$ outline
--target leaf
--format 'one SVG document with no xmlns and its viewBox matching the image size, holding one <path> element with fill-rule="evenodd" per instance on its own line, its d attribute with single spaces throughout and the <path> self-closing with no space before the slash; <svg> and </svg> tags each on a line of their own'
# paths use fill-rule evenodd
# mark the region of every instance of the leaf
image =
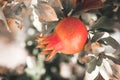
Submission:
<svg viewBox="0 0 120 80">
<path fill-rule="evenodd" d="M 92 53 L 96 54 L 101 53 L 105 51 L 105 49 L 102 45 L 97 42 L 95 42 L 91 44 Z"/>
<path fill-rule="evenodd" d="M 44 28 L 43 26 L 43 34 L 42 32 L 43 35 L 50 34 L 55 27 L 58 22 L 50 22 L 43 24 Z M 47 26 L 47 29 L 45 29 L 46 27 L 45 26 Z"/>
<path fill-rule="evenodd" d="M 82 7 L 84 12 L 95 9 L 98 9 L 103 7 L 103 3 L 102 0 L 84 0 L 83 3 L 80 4 L 79 7 Z"/>
<path fill-rule="evenodd" d="M 63 10 L 63 6 L 61 2 L 61 0 L 48 0 L 48 4 L 49 3 L 51 7 L 53 7 L 58 17 L 59 18 L 64 17 L 63 11 L 61 10 Z"/>
<path fill-rule="evenodd" d="M 78 57 L 78 61 L 83 64 L 84 63 L 88 63 L 92 60 L 91 56 L 85 55 L 79 55 Z M 84 54 L 84 53 L 83 52 L 83 54 Z"/>
<path fill-rule="evenodd" d="M 91 26 L 92 27 L 91 31 L 92 30 L 98 29 L 96 30 L 100 29 L 109 30 L 107 31 L 112 30 L 113 30 L 114 27 L 112 26 L 116 23 L 115 22 L 113 18 L 109 18 L 105 16 L 103 16 L 99 18 L 96 23 Z"/>
<path fill-rule="evenodd" d="M 120 65 L 116 65 L 115 63 L 112 63 L 111 68 L 112 66 L 113 76 L 112 78 L 115 78 L 112 80 L 119 80 L 120 78 L 120 70 L 119 72 L 120 68 Z"/>
<path fill-rule="evenodd" d="M 108 38 L 104 38 L 101 40 L 105 41 L 106 44 L 110 45 L 115 49 L 119 48 L 120 46 L 120 45 L 115 39 L 111 37 L 106 37 Z"/>
<path fill-rule="evenodd" d="M 119 21 L 120 24 L 120 6 L 118 10 L 116 13 L 117 17 Z"/>
<path fill-rule="evenodd" d="M 31 3 L 31 0 L 23 0 L 24 5 L 27 7 L 29 7 Z"/>
<path fill-rule="evenodd" d="M 103 63 L 100 68 L 100 72 L 101 76 L 105 79 L 103 80 L 110 80 L 110 77 L 108 76 L 112 75 L 108 73 L 106 67 L 106 65 L 105 66 L 104 63 L 105 59 L 103 62 Z M 107 64 L 108 63 L 107 67 L 108 65 L 108 69 L 109 68 L 108 64 L 109 65 L 108 61 L 106 64 Z M 111 67 L 110 68 L 111 70 Z"/>
<path fill-rule="evenodd" d="M 70 0 L 73 4 L 75 7 L 77 5 L 79 0 Z"/>
<path fill-rule="evenodd" d="M 0 21 L 1 19 L 4 23 L 8 31 L 11 32 L 11 31 L 8 25 L 5 17 L 3 12 L 1 8 L 0 9 Z"/>
<path fill-rule="evenodd" d="M 22 12 L 22 7 L 23 9 L 22 3 L 17 3 L 19 4 L 15 4 L 13 5 L 11 4 L 10 6 L 6 6 L 3 11 L 6 18 L 15 17 L 16 16 L 20 16 Z"/>
<path fill-rule="evenodd" d="M 9 72 L 9 69 L 8 68 L 4 66 L 5 67 L 0 66 L 0 74 L 5 74 Z M 1 78 L 2 80 L 2 75 Z"/>
<path fill-rule="evenodd" d="M 115 6 L 114 6 L 109 3 L 110 4 L 106 4 L 104 8 L 100 10 L 101 14 L 110 18 L 112 18 L 114 15 L 114 10 Z"/>
<path fill-rule="evenodd" d="M 94 23 L 95 23 L 95 22 L 98 18 L 96 14 L 96 13 L 87 12 L 83 12 L 81 15 L 81 18 L 86 24 L 91 25 Z"/>
<path fill-rule="evenodd" d="M 67 15 L 72 11 L 70 10 L 74 9 L 74 6 L 71 0 L 61 0 L 63 7 L 63 12 L 65 16 L 69 16 Z"/>
<path fill-rule="evenodd" d="M 6 42 L 7 39 L 7 42 L 11 42 L 14 41 L 14 37 L 15 37 L 13 33 L 11 31 L 10 33 L 11 29 L 10 30 L 9 32 L 6 27 L 4 22 L 2 21 L 4 20 L 0 20 L 0 39 L 2 39 L 2 37 L 6 39 L 4 41 Z"/>
<path fill-rule="evenodd" d="M 63 8 L 62 4 L 60 0 L 49 0 L 48 3 L 53 7 L 54 7 L 58 8 L 63 9 Z"/>
<path fill-rule="evenodd" d="M 103 61 L 103 57 L 99 57 L 97 62 L 97 66 L 101 66 L 101 65 Z"/>
<path fill-rule="evenodd" d="M 98 75 L 94 80 L 104 80 L 100 73 Z"/>
<path fill-rule="evenodd" d="M 36 11 L 39 17 L 39 20 L 42 22 L 46 22 L 57 21 L 58 19 L 55 11 L 48 3 L 42 2 L 41 3 L 40 2 L 36 8 Z"/>
<path fill-rule="evenodd" d="M 108 80 L 104 78 L 108 78 L 107 77 L 107 75 L 109 76 L 112 76 L 113 75 L 113 71 L 111 66 L 109 60 L 105 59 L 103 59 L 103 66 L 102 64 L 100 72 L 103 77 L 105 80 Z M 107 74 L 105 77 L 103 70 L 104 71 L 106 72 L 104 73 L 108 73 Z"/>
<path fill-rule="evenodd" d="M 22 29 L 23 27 L 23 20 L 19 17 L 16 17 L 12 18 L 8 18 L 7 21 L 9 27 L 12 31 L 12 29 L 18 27 L 16 28 Z"/>
<path fill-rule="evenodd" d="M 84 50 L 88 52 L 88 53 L 91 52 L 91 44 L 92 44 L 90 40 L 85 44 Z"/>
<path fill-rule="evenodd" d="M 95 70 L 97 62 L 97 58 L 94 57 L 90 62 L 88 66 L 87 72 L 90 73 Z"/>
<path fill-rule="evenodd" d="M 111 60 L 116 64 L 119 64 L 120 66 L 120 59 L 117 59 L 113 57 L 106 55 L 107 58 Z"/>
<path fill-rule="evenodd" d="M 102 0 L 84 0 L 80 1 L 78 0 L 77 3 L 77 5 L 74 11 L 73 10 L 73 14 L 79 14 L 82 10 L 82 12 L 86 12 L 91 10 L 103 8 L 104 5 Z"/>
<path fill-rule="evenodd" d="M 118 48 L 113 54 L 114 56 L 115 54 L 115 56 L 120 58 L 120 48 Z"/>
<path fill-rule="evenodd" d="M 91 73 L 86 72 L 85 77 L 85 79 L 83 80 L 94 80 L 97 76 L 99 73 L 99 71 L 100 67 L 96 66 L 95 70 Z"/>
<path fill-rule="evenodd" d="M 100 39 L 104 34 L 104 32 L 98 32 L 94 33 L 94 36 L 93 36 L 91 41 L 94 42 Z"/>
<path fill-rule="evenodd" d="M 90 62 L 88 67 L 87 72 L 90 73 L 95 70 L 96 66 L 101 66 L 101 65 L 103 61 L 104 56 L 99 56 L 98 59 L 94 57 Z"/>
</svg>

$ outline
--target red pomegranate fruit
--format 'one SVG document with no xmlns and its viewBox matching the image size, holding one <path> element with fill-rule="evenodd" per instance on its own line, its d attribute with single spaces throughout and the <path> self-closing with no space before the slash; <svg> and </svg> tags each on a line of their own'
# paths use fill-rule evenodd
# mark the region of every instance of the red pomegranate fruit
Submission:
<svg viewBox="0 0 120 80">
<path fill-rule="evenodd" d="M 42 52 L 39 54 L 44 54 L 49 56 L 46 57 L 46 61 L 49 61 L 57 52 L 61 52 L 65 54 L 74 54 L 80 52 L 83 48 L 87 39 L 87 37 L 88 33 L 86 28 L 84 24 L 77 18 L 73 17 L 69 17 L 65 18 L 61 20 L 60 21 L 56 26 L 54 32 L 47 36 L 39 37 L 41 36 L 37 37 L 37 41 L 39 42 L 37 48 L 43 48 Z"/>
</svg>

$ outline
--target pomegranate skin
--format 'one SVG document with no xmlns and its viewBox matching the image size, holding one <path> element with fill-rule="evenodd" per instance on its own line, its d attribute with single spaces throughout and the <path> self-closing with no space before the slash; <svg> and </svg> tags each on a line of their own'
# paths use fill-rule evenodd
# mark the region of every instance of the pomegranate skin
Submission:
<svg viewBox="0 0 120 80">
<path fill-rule="evenodd" d="M 73 54 L 81 51 L 84 46 L 85 43 L 87 39 L 87 34 L 88 36 L 87 30 L 84 24 L 77 18 L 71 17 L 67 17 L 69 18 L 64 18 L 64 19 L 60 21 L 55 30 L 55 34 L 56 32 L 57 34 L 61 40 L 63 44 L 62 44 L 64 47 L 64 49 L 60 51 L 63 52 L 65 54 Z"/>
<path fill-rule="evenodd" d="M 53 33 L 47 36 L 43 37 L 39 37 L 36 39 L 40 42 L 39 43 L 37 47 L 39 48 L 43 48 L 43 52 L 42 50 L 41 54 L 49 55 L 46 57 L 46 61 L 50 60 L 57 52 L 62 52 L 64 54 L 74 54 L 80 52 L 83 48 L 87 39 L 87 37 L 88 33 L 86 28 L 84 24 L 77 18 L 73 17 L 68 17 L 63 19 L 57 24 L 57 25 Z"/>
</svg>

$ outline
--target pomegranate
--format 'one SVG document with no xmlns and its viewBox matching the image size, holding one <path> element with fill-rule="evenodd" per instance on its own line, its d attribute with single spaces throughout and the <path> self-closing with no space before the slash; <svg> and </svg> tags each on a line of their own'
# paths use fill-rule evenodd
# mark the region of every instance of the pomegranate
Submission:
<svg viewBox="0 0 120 80">
<path fill-rule="evenodd" d="M 42 52 L 40 53 L 42 54 L 49 55 L 46 57 L 46 61 L 50 60 L 57 52 L 61 52 L 65 54 L 74 54 L 81 51 L 82 50 L 87 39 L 87 34 L 88 36 L 87 30 L 85 26 L 78 18 L 72 17 L 69 17 L 62 19 L 57 25 L 55 28 L 54 32 L 51 34 L 47 36 L 39 37 L 41 36 L 37 37 L 37 39 L 39 43 L 37 47 L 38 48 L 43 48 Z"/>
</svg>

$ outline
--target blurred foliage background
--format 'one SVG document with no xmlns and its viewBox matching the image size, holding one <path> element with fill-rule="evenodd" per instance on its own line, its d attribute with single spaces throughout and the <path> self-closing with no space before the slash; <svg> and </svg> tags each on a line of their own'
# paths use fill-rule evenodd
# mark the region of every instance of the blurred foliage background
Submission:
<svg viewBox="0 0 120 80">
<path fill-rule="evenodd" d="M 120 78 L 120 42 L 120 1 L 118 0 L 0 0 L 0 80 L 119 80 Z M 66 16 L 73 16 L 78 18 L 82 20 L 86 26 L 88 30 L 89 34 L 88 35 L 88 39 L 84 48 L 83 51 L 74 55 L 70 55 L 58 54 L 54 57 L 54 59 L 48 62 L 44 61 L 45 57 L 44 55 L 40 55 L 40 53 L 42 49 L 36 49 L 37 43 L 38 42 L 34 39 L 38 36 L 44 36 L 49 34 L 52 33 L 57 23 Z"/>
</svg>

